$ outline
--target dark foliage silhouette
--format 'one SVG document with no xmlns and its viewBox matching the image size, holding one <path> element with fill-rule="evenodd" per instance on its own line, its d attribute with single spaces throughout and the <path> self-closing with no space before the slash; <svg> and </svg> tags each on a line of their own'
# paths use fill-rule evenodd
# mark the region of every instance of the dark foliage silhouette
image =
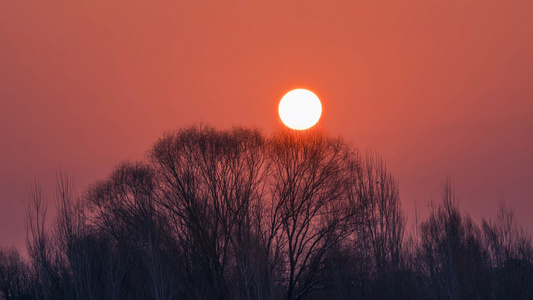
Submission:
<svg viewBox="0 0 533 300">
<path fill-rule="evenodd" d="M 482 221 L 481 227 L 459 209 L 458 199 L 449 179 L 443 183 L 441 202 L 430 204 L 430 216 L 410 233 L 406 233 L 406 217 L 402 210 L 398 184 L 380 156 L 373 152 L 360 153 L 343 140 L 313 129 L 301 132 L 282 130 L 267 137 L 257 130 L 242 128 L 219 130 L 206 126 L 196 126 L 168 133 L 156 142 L 142 161 L 121 163 L 107 178 L 95 183 L 80 195 L 76 194 L 69 178 L 62 171 L 58 173 L 55 202 L 57 214 L 54 220 L 46 220 L 47 204 L 37 183 L 31 190 L 27 216 L 27 237 L 28 259 L 24 259 L 15 248 L 0 248 L 0 299 L 337 299 L 533 299 L 533 250 L 530 237 L 515 220 L 513 210 L 502 201 L 496 218 Z"/>
</svg>

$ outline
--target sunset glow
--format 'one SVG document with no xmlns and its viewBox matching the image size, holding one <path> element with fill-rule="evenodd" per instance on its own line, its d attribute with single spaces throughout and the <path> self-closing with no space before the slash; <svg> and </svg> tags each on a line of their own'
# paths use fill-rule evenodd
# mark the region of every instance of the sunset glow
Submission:
<svg viewBox="0 0 533 300">
<path fill-rule="evenodd" d="M 277 133 L 306 137 L 320 131 L 343 139 L 361 152 L 368 148 L 380 154 L 400 185 L 399 192 L 409 235 L 431 212 L 428 202 L 439 199 L 439 185 L 449 175 L 461 199 L 460 205 L 480 226 L 483 219 L 494 219 L 501 197 L 515 209 L 515 217 L 533 234 L 533 138 L 533 85 L 531 81 L 533 66 L 533 1 L 341 1 L 212 1 L 0 1 L 0 248 L 13 246 L 27 254 L 26 219 L 30 185 L 37 179 L 48 202 L 47 228 L 54 229 L 56 212 L 56 176 L 59 166 L 75 183 L 77 193 L 84 195 L 87 187 L 107 177 L 119 162 L 145 160 L 147 150 L 167 132 L 196 124 L 207 124 L 218 130 L 236 127 L 255 128 L 268 138 Z M 312 112 L 308 104 L 285 109 L 280 101 L 289 91 L 302 88 L 315 93 L 320 102 Z"/>
</svg>

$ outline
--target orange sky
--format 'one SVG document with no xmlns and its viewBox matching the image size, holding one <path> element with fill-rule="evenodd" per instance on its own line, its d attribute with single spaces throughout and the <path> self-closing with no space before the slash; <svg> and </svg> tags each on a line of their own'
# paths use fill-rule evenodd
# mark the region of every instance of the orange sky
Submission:
<svg viewBox="0 0 533 300">
<path fill-rule="evenodd" d="M 476 219 L 496 214 L 498 195 L 504 195 L 515 208 L 520 219 L 533 233 L 533 139 L 530 135 L 533 131 L 533 0 L 475 1 L 464 0 L 442 1 L 411 0 L 405 1 L 212 1 L 190 0 L 155 1 L 64 0 L 34 1 L 0 1 L 0 246 L 24 246 L 24 210 L 32 179 L 38 178 L 48 199 L 53 203 L 55 175 L 59 165 L 72 176 L 80 192 L 88 184 L 107 175 L 123 159 L 139 159 L 164 131 L 202 122 L 223 128 L 239 125 L 259 127 L 267 134 L 281 126 L 277 113 L 278 100 L 289 90 L 300 87 L 311 89 L 323 100 L 323 115 L 319 125 L 334 135 L 341 135 L 361 149 L 372 148 L 382 154 L 399 181 L 404 208 L 412 221 L 415 199 L 422 217 L 427 213 L 427 200 L 438 198 L 438 185 L 447 175 L 451 177 L 461 198 L 460 206 Z"/>
</svg>

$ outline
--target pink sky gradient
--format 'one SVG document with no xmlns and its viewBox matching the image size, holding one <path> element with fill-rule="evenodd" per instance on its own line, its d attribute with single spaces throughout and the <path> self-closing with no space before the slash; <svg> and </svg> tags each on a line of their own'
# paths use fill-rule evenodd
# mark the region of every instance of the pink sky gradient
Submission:
<svg viewBox="0 0 533 300">
<path fill-rule="evenodd" d="M 88 184 L 104 177 L 123 159 L 141 159 L 150 147 L 165 131 L 201 122 L 222 128 L 237 125 L 259 127 L 268 135 L 281 125 L 277 113 L 277 103 L 288 90 L 301 87 L 314 91 L 322 99 L 323 115 L 319 125 L 334 135 L 341 135 L 360 149 L 374 148 L 382 155 L 399 181 L 403 206 L 411 222 L 416 200 L 421 218 L 427 215 L 427 201 L 438 198 L 439 185 L 449 174 L 461 199 L 460 206 L 477 221 L 495 215 L 499 196 L 505 196 L 529 231 L 533 231 L 533 27 L 533 1 L 276 1 L 122 1 L 94 0 L 88 1 L 53 0 L 49 1 L 0 1 L 0 246 L 14 245 L 24 247 L 24 215 L 31 181 L 37 176 L 52 206 L 56 173 L 59 166 L 72 176 L 80 193 Z"/>
</svg>

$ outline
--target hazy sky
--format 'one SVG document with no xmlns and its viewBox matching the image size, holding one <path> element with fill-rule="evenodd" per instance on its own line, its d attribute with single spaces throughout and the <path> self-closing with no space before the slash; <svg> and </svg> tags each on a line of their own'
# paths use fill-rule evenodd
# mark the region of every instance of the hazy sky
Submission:
<svg viewBox="0 0 533 300">
<path fill-rule="evenodd" d="M 24 213 L 31 182 L 37 177 L 48 200 L 53 204 L 56 172 L 60 165 L 73 179 L 80 193 L 88 184 L 104 177 L 123 159 L 140 159 L 165 131 L 202 122 L 221 128 L 237 125 L 259 127 L 268 135 L 281 125 L 276 109 L 280 98 L 291 89 L 302 87 L 314 91 L 323 101 L 323 115 L 319 126 L 335 135 L 341 135 L 360 149 L 374 149 L 381 153 L 398 179 L 404 208 L 412 221 L 415 199 L 422 218 L 427 214 L 427 201 L 438 198 L 439 185 L 449 174 L 461 198 L 460 207 L 469 212 L 476 221 L 495 214 L 499 196 L 505 196 L 529 231 L 533 231 L 533 83 L 533 0 L 471 1 L 467 0 L 347 1 L 226 1 L 176 0 L 168 1 L 50 0 L 46 1 L 4 0 L 0 2 L 0 246 L 24 246 Z"/>
</svg>

